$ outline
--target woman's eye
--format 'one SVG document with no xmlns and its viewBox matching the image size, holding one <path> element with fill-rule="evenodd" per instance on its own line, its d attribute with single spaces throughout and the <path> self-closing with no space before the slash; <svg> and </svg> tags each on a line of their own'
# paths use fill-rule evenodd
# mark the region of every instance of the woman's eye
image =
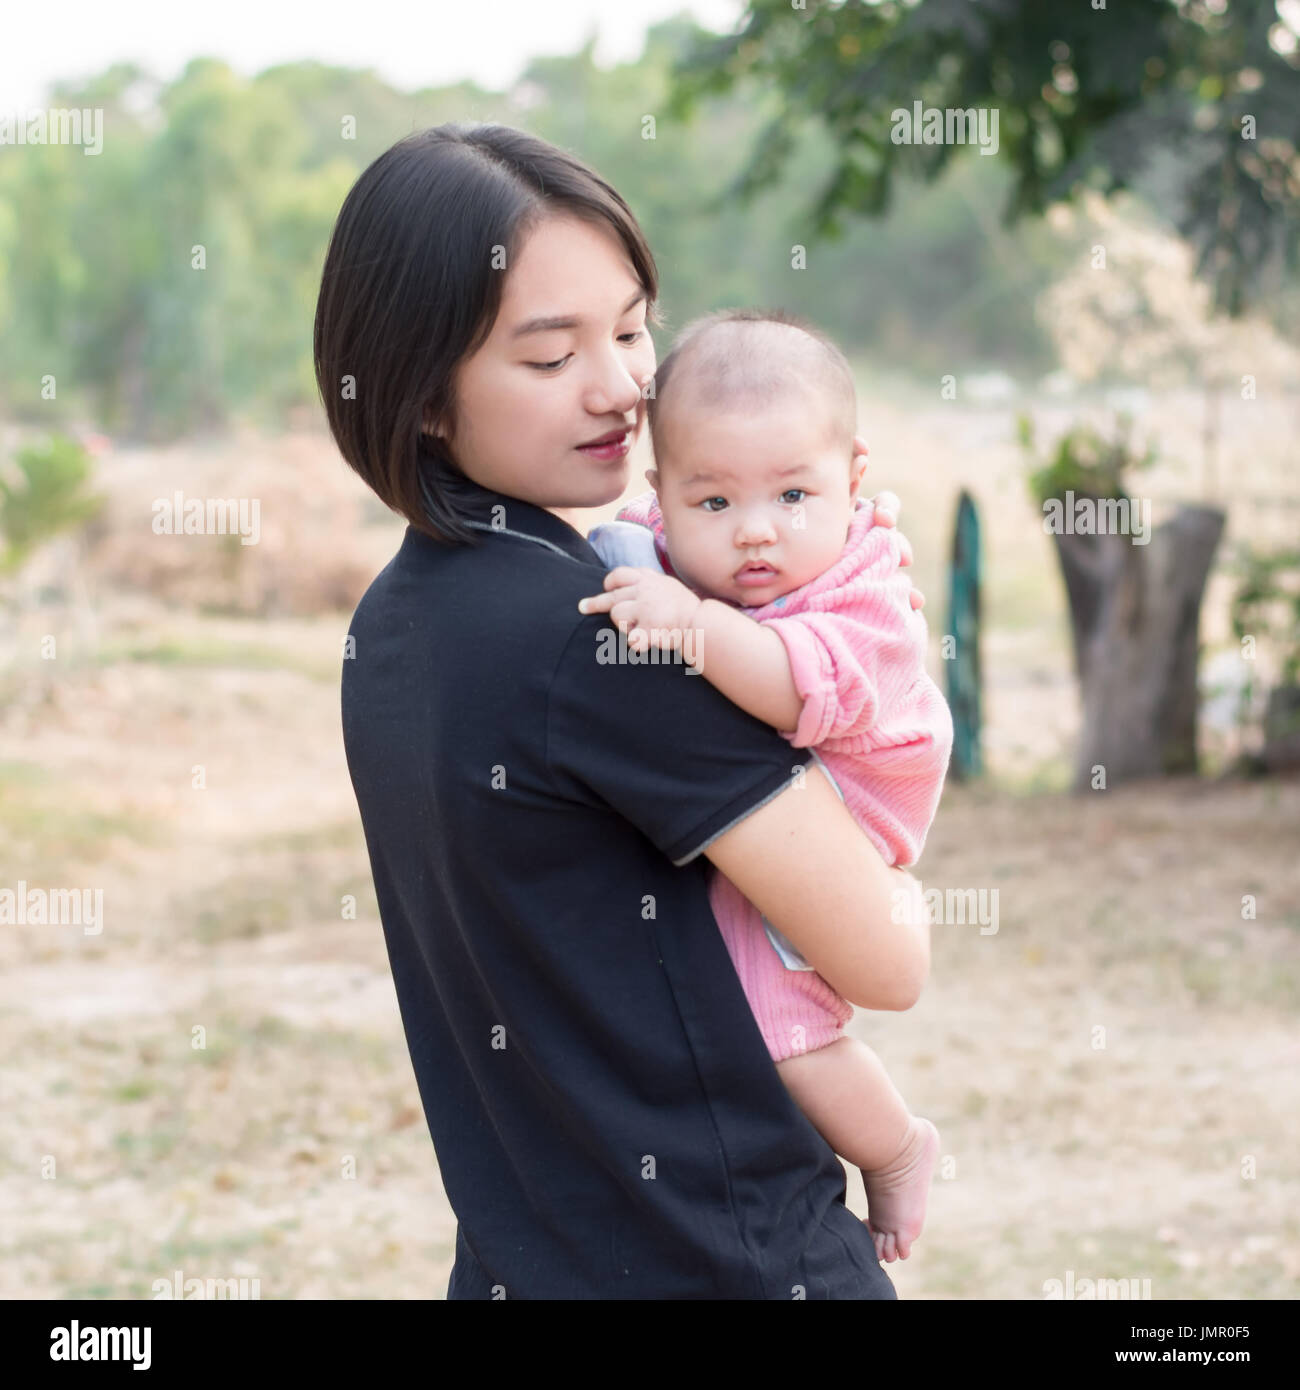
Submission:
<svg viewBox="0 0 1300 1390">
<path fill-rule="evenodd" d="M 725 499 L 718 497 L 711 497 L 703 500 L 700 505 L 704 507 L 706 511 L 712 512 L 716 510 L 707 504 L 714 501 L 722 502 L 725 507 Z"/>
<path fill-rule="evenodd" d="M 560 369 L 568 359 L 570 355 L 549 363 L 528 363 L 527 365 L 539 371 L 550 372 Z M 626 334 L 620 335 L 620 340 L 630 340 L 628 345 L 637 342 L 644 334 L 644 330 L 639 330 Z"/>
<path fill-rule="evenodd" d="M 792 488 L 785 491 L 782 495 L 783 498 L 788 496 L 792 493 L 797 493 L 802 496 L 806 495 L 806 490 L 796 488 Z"/>
</svg>

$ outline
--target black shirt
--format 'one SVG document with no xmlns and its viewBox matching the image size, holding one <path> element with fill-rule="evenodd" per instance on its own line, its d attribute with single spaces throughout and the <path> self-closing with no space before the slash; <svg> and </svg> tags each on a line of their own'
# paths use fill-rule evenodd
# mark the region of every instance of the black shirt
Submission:
<svg viewBox="0 0 1300 1390">
<path fill-rule="evenodd" d="M 363 596 L 349 628 L 356 645 L 342 672 L 343 731 L 406 1037 L 445 1189 L 459 1224 L 448 1299 L 807 1299 L 897 1297 L 863 1224 L 845 1206 L 841 1163 L 789 1096 L 767 1051 L 709 907 L 704 846 L 783 790 L 812 756 L 738 708 L 672 655 L 629 653 L 605 614 L 579 615 L 578 598 L 600 592 L 606 567 L 578 531 L 544 509 L 470 484 L 465 488 L 482 544 L 446 547 L 409 526 L 400 549 Z"/>
</svg>

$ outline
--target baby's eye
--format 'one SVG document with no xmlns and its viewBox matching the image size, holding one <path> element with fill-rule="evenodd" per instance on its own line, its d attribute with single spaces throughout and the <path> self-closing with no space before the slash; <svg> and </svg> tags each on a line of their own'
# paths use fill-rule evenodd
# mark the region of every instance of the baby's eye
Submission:
<svg viewBox="0 0 1300 1390">
<path fill-rule="evenodd" d="M 721 502 L 725 505 L 725 499 L 719 496 L 704 499 L 700 505 L 704 507 L 706 511 L 713 512 L 717 510 L 708 506 L 708 502 L 717 501 Z"/>
<path fill-rule="evenodd" d="M 784 498 L 788 497 L 792 493 L 797 493 L 802 496 L 806 496 L 806 490 L 798 488 L 792 488 L 785 491 L 781 496 Z"/>
</svg>

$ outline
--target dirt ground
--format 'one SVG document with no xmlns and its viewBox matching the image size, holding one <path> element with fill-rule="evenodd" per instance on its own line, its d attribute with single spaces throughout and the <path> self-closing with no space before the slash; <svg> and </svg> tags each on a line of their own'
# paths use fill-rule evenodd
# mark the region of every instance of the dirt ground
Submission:
<svg viewBox="0 0 1300 1390">
<path fill-rule="evenodd" d="M 0 637 L 0 883 L 102 887 L 103 932 L 32 924 L 0 929 L 0 1088 L 5 1116 L 0 1196 L 0 1298 L 149 1297 L 158 1278 L 256 1278 L 261 1298 L 441 1298 L 455 1237 L 404 1043 L 339 731 L 338 666 L 349 612 L 258 612 L 257 576 L 243 590 L 252 611 L 205 612 L 150 572 L 125 585 L 108 539 L 87 559 L 87 603 L 47 575 Z M 1064 792 L 1076 713 L 1057 574 L 1016 490 L 1000 481 L 1017 464 L 993 417 L 881 414 L 882 485 L 900 492 L 935 638 L 943 625 L 942 555 L 958 464 L 920 480 L 901 463 L 959 448 L 980 480 L 989 541 L 988 781 L 948 789 L 917 873 L 926 887 L 984 890 L 997 922 L 936 924 L 931 980 L 919 1005 L 904 1015 L 859 1012 L 851 1027 L 877 1049 L 912 1106 L 939 1126 L 942 1154 L 924 1237 L 891 1274 L 903 1298 L 1042 1298 L 1049 1279 L 1149 1279 L 1153 1298 L 1293 1298 L 1300 1286 L 1300 782 L 1182 781 L 1071 796 Z M 284 488 L 347 472 L 319 439 L 185 455 L 187 489 L 296 466 Z M 400 525 L 366 507 L 350 480 L 339 494 L 357 509 L 350 532 L 296 539 L 290 570 L 342 553 L 355 573 L 374 574 L 400 540 Z M 177 453 L 142 451 L 101 460 L 122 523 L 135 499 L 170 492 Z M 167 539 L 149 535 L 147 516 L 133 545 L 150 564 Z M 850 1205 L 865 1213 L 860 1178 L 849 1173 Z M 49 634 L 60 641 L 56 660 L 38 655 Z M 1223 627 L 1217 600 L 1208 605 L 1207 628 Z"/>
</svg>

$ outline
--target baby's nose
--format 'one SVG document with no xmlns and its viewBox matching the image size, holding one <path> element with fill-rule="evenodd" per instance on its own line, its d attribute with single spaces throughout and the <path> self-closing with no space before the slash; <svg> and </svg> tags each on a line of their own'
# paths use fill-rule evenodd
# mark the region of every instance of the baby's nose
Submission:
<svg viewBox="0 0 1300 1390">
<path fill-rule="evenodd" d="M 769 518 L 758 516 L 749 516 L 741 520 L 736 532 L 736 544 L 742 547 L 774 540 L 776 535 L 775 527 Z"/>
</svg>

